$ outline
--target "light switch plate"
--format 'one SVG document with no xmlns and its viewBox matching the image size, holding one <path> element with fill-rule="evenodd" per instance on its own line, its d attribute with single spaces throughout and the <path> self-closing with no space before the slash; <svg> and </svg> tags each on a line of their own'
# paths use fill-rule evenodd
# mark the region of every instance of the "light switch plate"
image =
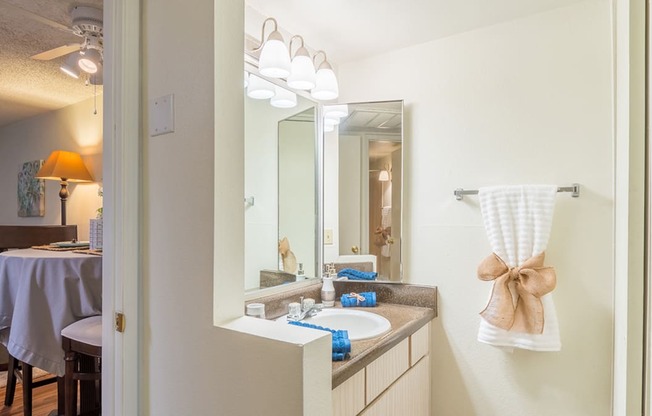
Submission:
<svg viewBox="0 0 652 416">
<path fill-rule="evenodd" d="M 164 96 L 156 98 L 150 100 L 149 111 L 149 133 L 151 137 L 169 133 L 174 132 L 174 94 L 169 94 Z"/>
<path fill-rule="evenodd" d="M 332 245 L 333 243 L 333 230 L 331 229 L 325 229 L 324 232 L 324 244 L 327 245 Z"/>
</svg>

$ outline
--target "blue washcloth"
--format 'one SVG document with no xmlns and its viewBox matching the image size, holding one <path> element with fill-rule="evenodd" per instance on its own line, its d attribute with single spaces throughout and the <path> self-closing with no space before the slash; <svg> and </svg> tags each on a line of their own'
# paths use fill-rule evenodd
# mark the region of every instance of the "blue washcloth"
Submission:
<svg viewBox="0 0 652 416">
<path fill-rule="evenodd" d="M 376 292 L 363 292 L 358 294 L 357 293 L 345 294 L 341 296 L 341 303 L 343 307 L 376 307 Z M 360 297 L 365 298 L 360 301 Z"/>
<path fill-rule="evenodd" d="M 348 268 L 344 268 L 337 273 L 338 277 L 346 277 L 351 280 L 375 280 L 377 276 L 377 272 L 366 272 Z"/>
<path fill-rule="evenodd" d="M 288 323 L 296 326 L 300 326 L 319 330 L 331 332 L 332 336 L 332 361 L 341 361 L 348 358 L 351 348 L 351 343 L 348 337 L 348 331 L 344 330 L 334 330 L 316 325 L 298 321 L 289 321 Z"/>
</svg>

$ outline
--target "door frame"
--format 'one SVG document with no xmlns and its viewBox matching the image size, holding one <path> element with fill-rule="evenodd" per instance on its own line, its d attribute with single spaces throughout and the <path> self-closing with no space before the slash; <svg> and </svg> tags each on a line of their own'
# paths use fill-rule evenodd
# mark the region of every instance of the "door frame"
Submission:
<svg viewBox="0 0 652 416">
<path fill-rule="evenodd" d="M 141 219 L 142 154 L 141 135 L 141 25 L 140 21 L 141 5 L 139 1 L 119 0 L 106 0 L 104 4 L 104 103 L 103 149 L 104 222 L 103 285 L 103 368 L 102 401 L 103 413 L 109 415 L 135 415 L 141 413 L 139 376 L 141 372 L 140 360 L 141 348 L 140 298 L 142 276 L 141 259 L 142 248 L 141 241 L 142 230 Z M 123 332 L 116 332 L 114 318 L 116 313 L 124 313 L 126 325 Z"/>
</svg>

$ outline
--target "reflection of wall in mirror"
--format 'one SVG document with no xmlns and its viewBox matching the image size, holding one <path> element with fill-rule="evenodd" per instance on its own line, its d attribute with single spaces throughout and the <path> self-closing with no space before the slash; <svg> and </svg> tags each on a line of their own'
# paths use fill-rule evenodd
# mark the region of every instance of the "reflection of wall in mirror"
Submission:
<svg viewBox="0 0 652 416">
<path fill-rule="evenodd" d="M 306 276 L 315 277 L 315 167 L 314 158 L 315 150 L 314 131 L 315 127 L 314 122 L 298 121 L 281 121 L 279 125 L 279 131 L 278 158 L 279 162 L 278 177 L 278 228 L 279 238 L 287 237 L 297 262 L 302 264 Z"/>
<path fill-rule="evenodd" d="M 255 100 L 245 96 L 245 184 L 244 195 L 248 197 L 253 196 L 255 201 L 254 206 L 245 206 L 245 291 L 259 288 L 261 270 L 279 270 L 278 241 L 278 186 L 277 182 L 278 160 L 278 122 L 315 105 L 311 102 L 301 98 L 297 107 L 290 109 L 282 109 L 271 107 L 268 100 Z"/>
</svg>

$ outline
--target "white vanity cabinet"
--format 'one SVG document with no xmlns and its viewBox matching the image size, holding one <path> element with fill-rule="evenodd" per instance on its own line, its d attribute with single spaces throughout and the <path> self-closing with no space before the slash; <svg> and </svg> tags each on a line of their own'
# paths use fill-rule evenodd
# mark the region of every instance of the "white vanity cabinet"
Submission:
<svg viewBox="0 0 652 416">
<path fill-rule="evenodd" d="M 413 334 L 405 339 L 334 389 L 332 395 L 334 416 L 384 416 L 397 415 L 426 416 L 430 415 L 430 366 L 429 361 L 430 339 L 430 323 L 427 323 Z"/>
</svg>

